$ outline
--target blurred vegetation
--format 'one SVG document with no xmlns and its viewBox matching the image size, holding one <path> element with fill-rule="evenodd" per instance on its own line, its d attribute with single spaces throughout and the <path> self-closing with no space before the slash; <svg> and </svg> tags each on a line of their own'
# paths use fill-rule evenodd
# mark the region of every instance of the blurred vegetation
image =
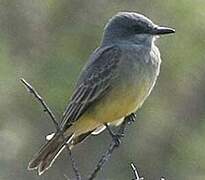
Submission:
<svg viewBox="0 0 205 180">
<path fill-rule="evenodd" d="M 163 176 L 171 180 L 205 180 L 205 174 L 205 73 L 205 0 L 129 0 L 125 1 L 119 0 L 102 0 L 98 1 L 92 0 L 85 1 L 75 0 L 0 0 L 0 180 L 43 180 L 64 179 L 64 174 L 70 177 L 74 177 L 71 167 L 65 152 L 61 155 L 51 169 L 41 177 L 32 172 L 26 170 L 27 164 L 33 155 L 45 141 L 45 136 L 55 130 L 49 118 L 35 101 L 27 93 L 20 83 L 19 78 L 23 77 L 39 90 L 41 94 L 55 111 L 59 118 L 65 107 L 81 68 L 88 58 L 90 53 L 99 45 L 104 26 L 108 19 L 119 11 L 136 11 L 144 14 L 152 19 L 156 23 L 176 28 L 176 35 L 164 37 L 156 42 L 160 48 L 163 60 L 159 79 L 151 95 L 137 114 L 138 119 L 129 130 L 119 150 L 113 154 L 112 160 L 107 164 L 97 179 L 122 180 L 131 179 L 132 175 L 129 165 L 131 161 L 135 163 L 140 173 L 147 179 L 151 180 L 158 179 Z M 97 137 L 91 137 L 84 143 L 74 149 L 74 154 L 79 165 L 81 172 L 85 175 L 91 171 L 103 151 L 107 148 L 111 137 L 104 133 Z"/>
</svg>

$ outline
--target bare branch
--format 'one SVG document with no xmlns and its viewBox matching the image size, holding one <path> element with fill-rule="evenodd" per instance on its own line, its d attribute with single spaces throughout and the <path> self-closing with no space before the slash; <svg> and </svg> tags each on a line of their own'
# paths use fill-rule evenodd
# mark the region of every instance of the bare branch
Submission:
<svg viewBox="0 0 205 180">
<path fill-rule="evenodd" d="M 119 144 L 115 144 L 117 143 L 113 139 L 108 149 L 102 156 L 98 162 L 95 168 L 90 175 L 89 174 L 88 180 L 92 180 L 96 177 L 98 173 L 109 159 L 110 159 L 113 152 L 113 151 L 119 147 Z M 117 133 L 119 140 L 119 142 L 124 135 L 125 128 L 127 123 L 130 123 L 130 119 L 129 118 L 125 118 L 124 122 L 121 124 L 119 129 Z"/>
<path fill-rule="evenodd" d="M 49 107 L 40 95 L 27 81 L 22 78 L 20 80 L 26 88 L 27 89 L 29 93 L 33 94 L 34 96 L 43 107 L 45 113 L 46 112 L 47 112 L 53 122 L 53 124 L 54 124 L 57 131 L 60 132 L 61 135 L 67 150 L 68 150 L 70 159 L 71 160 L 72 166 L 73 169 L 77 180 L 81 180 L 81 176 L 78 169 L 75 161 L 72 155 L 72 153 L 67 143 L 66 144 L 66 140 L 60 128 L 60 126 L 55 116 Z"/>
<path fill-rule="evenodd" d="M 52 120 L 57 130 L 59 130 L 59 126 L 55 116 L 50 109 L 46 103 L 39 94 L 27 81 L 22 78 L 20 80 L 24 85 L 29 93 L 33 94 L 34 96 L 40 103 L 43 107 L 45 112 L 47 112 L 50 117 Z"/>
<path fill-rule="evenodd" d="M 130 165 L 132 169 L 134 175 L 134 179 L 131 180 L 144 180 L 144 178 L 139 176 L 139 174 L 136 167 L 132 162 Z M 161 177 L 160 180 L 165 180 L 165 178 L 163 177 Z"/>
<path fill-rule="evenodd" d="M 132 163 L 131 162 L 131 167 L 134 175 L 134 179 L 131 180 L 143 180 L 144 178 L 139 176 L 138 172 L 134 164 Z"/>
</svg>

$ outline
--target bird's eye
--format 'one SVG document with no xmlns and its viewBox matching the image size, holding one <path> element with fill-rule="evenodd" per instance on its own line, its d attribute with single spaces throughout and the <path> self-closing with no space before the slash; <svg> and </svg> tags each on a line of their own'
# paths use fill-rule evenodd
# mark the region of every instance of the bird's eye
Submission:
<svg viewBox="0 0 205 180">
<path fill-rule="evenodd" d="M 135 33 L 143 33 L 144 29 L 144 27 L 139 25 L 135 25 L 134 28 Z"/>
</svg>

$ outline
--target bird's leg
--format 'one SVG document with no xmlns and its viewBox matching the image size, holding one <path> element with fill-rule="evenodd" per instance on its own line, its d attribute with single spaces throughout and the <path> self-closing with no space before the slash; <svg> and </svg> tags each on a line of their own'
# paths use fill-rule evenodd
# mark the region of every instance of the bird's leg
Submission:
<svg viewBox="0 0 205 180">
<path fill-rule="evenodd" d="M 106 130 L 107 129 L 115 144 L 115 146 L 117 146 L 118 147 L 121 143 L 121 137 L 125 136 L 123 135 L 125 134 L 115 134 L 111 129 L 107 123 L 103 124 L 106 126 Z"/>
<path fill-rule="evenodd" d="M 128 124 L 130 124 L 136 120 L 136 114 L 135 113 L 131 113 L 131 114 L 126 117 L 125 118 L 125 122 L 126 120 Z"/>
<path fill-rule="evenodd" d="M 136 115 L 135 113 L 131 113 L 131 114 L 127 116 L 124 118 L 124 122 L 121 124 L 120 129 L 118 134 L 117 132 L 117 134 L 113 132 L 107 123 L 103 124 L 107 127 L 106 128 L 111 136 L 114 142 L 115 142 L 115 146 L 117 146 L 118 147 L 121 143 L 121 138 L 124 137 L 124 132 L 126 124 L 130 124 L 136 120 Z"/>
</svg>

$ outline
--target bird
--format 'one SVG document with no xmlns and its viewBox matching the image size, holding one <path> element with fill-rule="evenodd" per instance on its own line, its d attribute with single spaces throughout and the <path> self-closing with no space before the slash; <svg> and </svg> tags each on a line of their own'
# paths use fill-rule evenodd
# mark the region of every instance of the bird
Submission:
<svg viewBox="0 0 205 180">
<path fill-rule="evenodd" d="M 46 144 L 37 152 L 29 163 L 28 169 L 31 170 L 37 169 L 39 176 L 49 169 L 59 154 L 65 147 L 65 140 L 70 148 L 81 142 L 90 135 L 95 135 L 100 133 L 108 126 L 118 126 L 124 121 L 125 117 L 129 117 L 139 109 L 150 94 L 155 84 L 160 71 L 160 66 L 161 60 L 159 50 L 155 44 L 155 40 L 160 36 L 166 34 L 170 34 L 175 32 L 174 28 L 165 27 L 154 24 L 150 19 L 143 15 L 136 12 L 119 12 L 111 18 L 105 26 L 100 46 L 91 54 L 88 61 L 82 69 L 66 108 L 62 116 L 62 120 L 60 123 L 60 130 L 53 134 L 48 136 Z M 62 138 L 63 133 L 65 139 Z"/>
</svg>

